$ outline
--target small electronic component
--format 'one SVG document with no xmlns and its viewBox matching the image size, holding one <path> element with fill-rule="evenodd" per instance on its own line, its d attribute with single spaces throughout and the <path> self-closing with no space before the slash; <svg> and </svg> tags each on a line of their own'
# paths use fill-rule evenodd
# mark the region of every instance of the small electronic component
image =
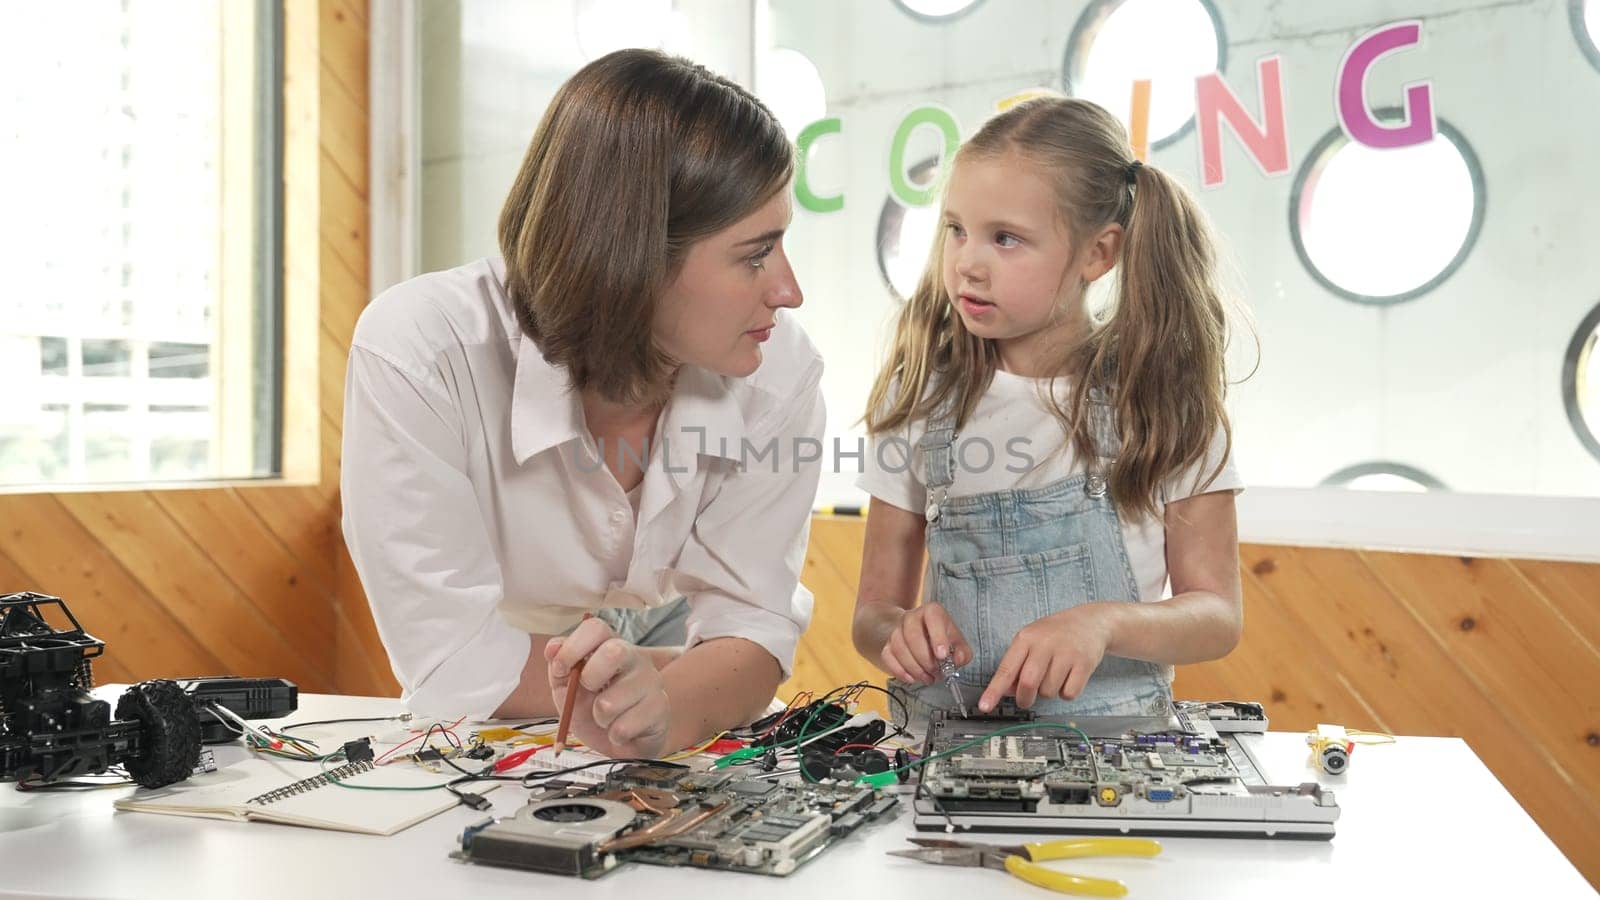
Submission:
<svg viewBox="0 0 1600 900">
<path fill-rule="evenodd" d="M 463 748 L 453 747 L 439 747 L 427 746 L 404 756 L 418 766 L 430 772 L 439 773 L 446 771 L 445 761 L 459 758 L 467 753 Z"/>
<path fill-rule="evenodd" d="M 197 775 L 211 773 L 217 771 L 218 767 L 215 761 L 215 757 L 214 753 L 210 748 L 202 747 L 197 761 L 192 774 Z"/>
<path fill-rule="evenodd" d="M 595 785 L 551 784 L 513 816 L 483 822 L 464 831 L 456 858 L 469 862 L 594 879 L 625 862 L 718 869 L 778 876 L 787 875 L 832 843 L 895 808 L 898 799 L 867 787 L 844 783 L 773 782 L 726 770 L 703 772 L 644 765 L 621 767 Z"/>
<path fill-rule="evenodd" d="M 1311 750 L 1312 764 L 1329 775 L 1341 775 L 1348 769 L 1351 752 L 1354 748 L 1354 743 L 1349 739 L 1343 726 L 1319 723 L 1317 729 L 1307 735 L 1306 741 Z"/>
<path fill-rule="evenodd" d="M 340 752 L 348 763 L 372 762 L 375 756 L 370 737 L 364 737 L 359 739 L 344 743 Z"/>
</svg>

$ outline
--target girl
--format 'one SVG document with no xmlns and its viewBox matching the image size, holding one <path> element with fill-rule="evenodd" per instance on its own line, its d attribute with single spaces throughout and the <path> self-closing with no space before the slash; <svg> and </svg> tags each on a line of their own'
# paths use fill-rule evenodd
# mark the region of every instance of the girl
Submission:
<svg viewBox="0 0 1600 900">
<path fill-rule="evenodd" d="M 820 440 L 824 422 L 818 353 L 787 313 L 803 299 L 782 247 L 794 153 L 777 119 L 745 90 L 691 62 L 651 51 L 625 49 L 586 65 L 557 92 L 536 132 L 500 217 L 500 255 L 415 279 L 388 290 L 367 308 L 356 329 L 347 376 L 342 483 L 344 533 L 407 704 L 421 714 L 526 717 L 555 713 L 578 661 L 584 661 L 571 730 L 592 748 L 611 756 L 652 757 L 759 716 L 788 668 L 810 613 L 811 595 L 797 583 L 820 465 L 796 460 L 740 469 L 741 449 Z"/>
<path fill-rule="evenodd" d="M 873 495 L 853 635 L 857 649 L 893 676 L 890 684 L 922 708 L 951 705 L 939 672 L 943 660 L 958 666 L 963 703 L 990 712 L 1005 695 L 1044 714 L 1161 715 L 1170 710 L 1171 665 L 1220 658 L 1236 646 L 1242 626 L 1230 429 L 1224 407 L 1225 318 L 1206 222 L 1192 198 L 1169 176 L 1132 158 L 1121 124 L 1102 109 L 1083 100 L 1053 98 L 1026 102 L 992 119 L 958 152 L 945 190 L 940 237 L 921 283 L 899 317 L 890 357 L 874 383 L 866 421 L 874 446 L 859 484 Z M 1116 302 L 1102 322 L 1090 317 L 1086 287 L 1121 264 Z M 1157 603 L 1170 576 L 1173 597 Z"/>
</svg>

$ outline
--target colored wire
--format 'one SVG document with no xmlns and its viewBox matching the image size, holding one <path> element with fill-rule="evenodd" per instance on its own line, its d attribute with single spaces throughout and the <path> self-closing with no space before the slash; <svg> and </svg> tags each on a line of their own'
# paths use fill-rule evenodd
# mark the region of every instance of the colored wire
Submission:
<svg viewBox="0 0 1600 900">
<path fill-rule="evenodd" d="M 106 770 L 114 775 L 114 780 L 101 781 L 80 779 L 44 782 L 36 781 L 16 781 L 16 790 L 22 792 L 95 790 L 133 786 L 135 782 L 126 777 L 126 773 L 118 767 Z"/>
<path fill-rule="evenodd" d="M 413 717 L 412 713 L 407 712 L 395 716 L 379 717 L 362 717 L 311 721 L 293 723 L 281 726 L 279 731 L 286 732 L 292 729 L 324 725 L 354 723 L 397 721 L 405 722 L 410 721 Z"/>
<path fill-rule="evenodd" d="M 896 733 L 905 733 L 909 728 L 909 712 L 903 700 L 883 687 L 866 682 L 857 682 L 858 689 L 857 694 L 862 690 L 873 690 L 884 694 L 894 704 L 899 704 L 904 722 L 896 727 Z M 893 707 L 891 704 L 891 725 L 895 725 L 892 718 Z"/>
<path fill-rule="evenodd" d="M 399 750 L 420 739 L 425 739 L 427 735 L 432 733 L 433 725 L 427 730 L 420 733 L 388 750 L 374 760 L 374 766 L 387 765 L 386 760 Z M 466 716 L 462 716 L 444 730 L 452 737 L 456 737 L 451 730 L 465 720 Z"/>
<path fill-rule="evenodd" d="M 703 752 L 708 748 L 726 736 L 727 732 L 719 732 L 719 733 L 701 744 L 693 748 L 682 750 L 676 753 L 663 757 L 663 760 L 670 762 L 691 757 Z"/>
</svg>

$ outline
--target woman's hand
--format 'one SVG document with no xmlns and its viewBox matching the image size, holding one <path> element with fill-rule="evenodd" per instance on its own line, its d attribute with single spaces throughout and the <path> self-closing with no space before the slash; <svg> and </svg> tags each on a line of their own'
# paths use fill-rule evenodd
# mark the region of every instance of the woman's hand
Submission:
<svg viewBox="0 0 1600 900">
<path fill-rule="evenodd" d="M 544 650 L 552 699 L 557 710 L 562 708 L 573 665 L 584 660 L 570 730 L 591 749 L 609 757 L 657 758 L 663 751 L 671 713 L 663 676 L 640 648 L 615 636 L 610 626 L 600 619 L 587 619 L 570 636 L 550 639 Z"/>
<path fill-rule="evenodd" d="M 1112 638 L 1113 615 L 1118 603 L 1087 603 L 1044 617 L 1021 629 L 1006 652 L 978 703 L 979 710 L 991 712 L 1004 696 L 1013 694 L 1019 707 L 1028 708 L 1040 697 L 1072 700 L 1081 694 L 1088 680 L 1100 663 Z"/>
<path fill-rule="evenodd" d="M 939 679 L 939 662 L 948 657 L 959 667 L 970 662 L 973 654 L 963 635 L 944 608 L 936 603 L 923 603 L 915 608 L 904 612 L 880 655 L 881 666 L 902 682 L 931 684 Z"/>
</svg>

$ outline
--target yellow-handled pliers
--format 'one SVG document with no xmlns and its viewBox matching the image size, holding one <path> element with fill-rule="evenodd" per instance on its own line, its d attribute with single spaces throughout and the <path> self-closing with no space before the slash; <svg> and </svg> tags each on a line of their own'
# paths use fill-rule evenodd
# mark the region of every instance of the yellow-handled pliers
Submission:
<svg viewBox="0 0 1600 900">
<path fill-rule="evenodd" d="M 1086 837 L 1004 846 L 940 839 L 910 838 L 919 849 L 892 852 L 888 855 L 917 860 L 931 864 L 1002 869 L 1031 884 L 1062 893 L 1102 897 L 1120 897 L 1126 895 L 1128 887 L 1120 881 L 1073 874 L 1047 868 L 1038 864 L 1046 861 L 1097 856 L 1127 856 L 1154 857 L 1162 851 L 1160 843 L 1150 839 L 1121 837 Z"/>
</svg>

